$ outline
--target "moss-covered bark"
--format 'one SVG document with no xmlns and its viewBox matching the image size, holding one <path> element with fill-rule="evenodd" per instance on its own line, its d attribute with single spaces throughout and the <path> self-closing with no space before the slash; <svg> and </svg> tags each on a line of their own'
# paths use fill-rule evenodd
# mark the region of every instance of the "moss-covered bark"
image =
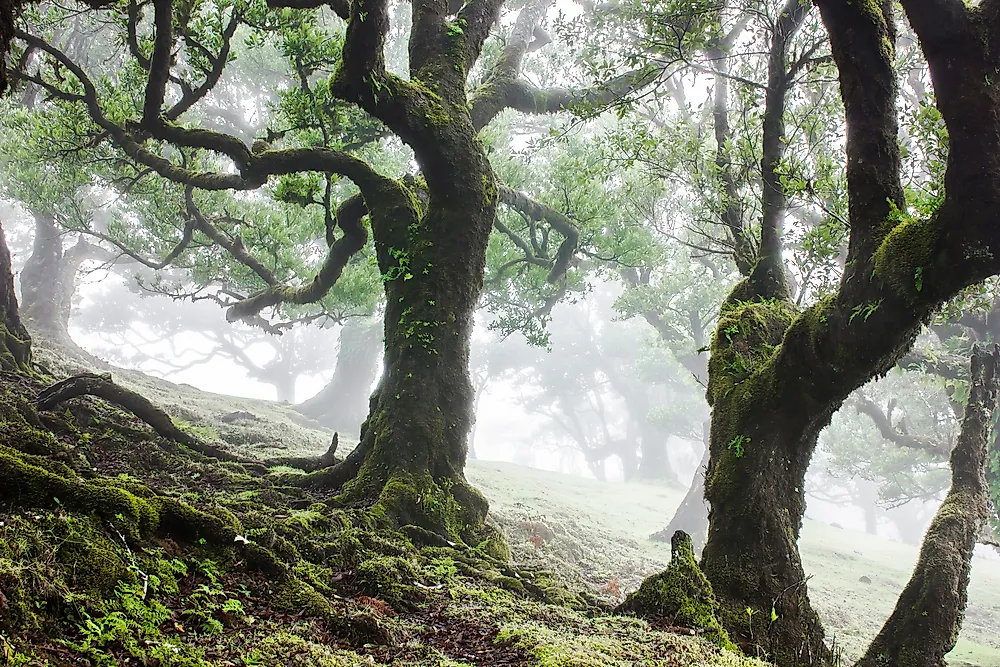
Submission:
<svg viewBox="0 0 1000 667">
<path fill-rule="evenodd" d="M 671 560 L 666 570 L 644 581 L 639 589 L 633 593 L 618 607 L 617 611 L 650 617 L 666 617 L 678 626 L 692 628 L 704 633 L 708 639 L 725 648 L 735 648 L 717 619 L 716 614 L 720 610 L 711 585 L 697 564 L 690 536 L 682 531 L 676 531 L 671 538 Z"/>
<path fill-rule="evenodd" d="M 810 607 L 797 544 L 805 504 L 804 477 L 823 420 L 810 420 L 811 415 L 796 404 L 784 404 L 773 392 L 773 364 L 775 353 L 798 312 L 786 302 L 778 300 L 748 301 L 738 299 L 753 288 L 741 283 L 724 306 L 713 343 L 709 372 L 708 400 L 712 406 L 710 460 L 705 479 L 705 497 L 710 503 L 708 539 L 703 552 L 702 567 L 713 586 L 721 604 L 719 618 L 734 640 L 749 655 L 765 658 L 784 666 L 823 664 L 830 660 L 819 619 Z"/>
<path fill-rule="evenodd" d="M 473 421 L 474 392 L 468 373 L 470 336 L 485 263 L 485 252 L 496 204 L 493 175 L 477 141 L 467 134 L 461 175 L 452 173 L 447 195 L 438 195 L 432 185 L 437 180 L 428 174 L 428 200 L 426 208 L 416 202 L 405 227 L 398 216 L 378 216 L 373 219 L 377 251 L 385 282 L 387 301 L 385 321 L 385 373 L 372 401 L 359 448 L 366 454 L 355 478 L 344 487 L 344 498 L 349 502 L 360 499 L 377 500 L 374 511 L 395 526 L 414 524 L 455 540 L 476 544 L 490 534 L 485 525 L 486 500 L 468 484 L 463 474 L 468 448 L 467 437 Z"/>
<path fill-rule="evenodd" d="M 0 370 L 27 372 L 30 371 L 31 358 L 30 337 L 21 322 L 14 286 L 10 255 L 1 223 L 0 224 Z"/>
<path fill-rule="evenodd" d="M 495 177 L 470 116 L 466 88 L 467 74 L 498 14 L 501 3 L 493 0 L 469 6 L 452 27 L 432 6 L 415 2 L 409 50 L 410 78 L 405 81 L 386 72 L 381 49 L 389 23 L 385 2 L 354 3 L 345 41 L 343 65 L 330 81 L 337 95 L 354 102 L 383 122 L 414 150 L 421 176 L 408 183 L 386 179 L 377 187 L 363 188 L 386 294 L 384 375 L 372 399 L 359 446 L 338 466 L 313 477 L 338 495 L 339 502 L 366 508 L 369 517 L 395 528 L 412 524 L 454 541 L 483 545 L 502 556 L 507 550 L 485 522 L 488 503 L 463 477 L 475 397 L 469 374 L 469 342 L 485 269 L 486 249 L 496 213 L 498 193 Z"/>
</svg>

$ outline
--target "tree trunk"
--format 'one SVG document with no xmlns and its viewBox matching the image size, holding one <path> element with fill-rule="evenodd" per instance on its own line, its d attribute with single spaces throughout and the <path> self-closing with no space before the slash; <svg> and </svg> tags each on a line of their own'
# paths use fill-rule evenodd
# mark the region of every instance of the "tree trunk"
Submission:
<svg viewBox="0 0 1000 667">
<path fill-rule="evenodd" d="M 342 434 L 357 434 L 367 414 L 370 391 L 380 369 L 378 362 L 382 346 L 382 322 L 375 318 L 355 318 L 348 321 L 341 330 L 339 348 L 334 374 L 330 382 L 313 397 L 299 404 L 296 409 L 306 416 Z"/>
<path fill-rule="evenodd" d="M 339 497 L 344 503 L 369 505 L 369 516 L 397 527 L 411 523 L 465 544 L 489 543 L 500 556 L 507 553 L 502 539 L 485 523 L 488 501 L 464 479 L 469 433 L 473 420 L 474 391 L 470 377 L 470 340 L 484 273 L 487 247 L 496 212 L 497 196 L 495 177 L 465 112 L 453 108 L 454 120 L 436 138 L 432 158 L 423 161 L 427 201 L 421 188 L 386 179 L 377 198 L 366 196 L 386 298 L 385 329 L 385 372 L 372 398 L 359 445 L 340 466 L 331 469 L 328 483 L 348 478 Z M 418 154 L 430 147 L 416 146 Z"/>
<path fill-rule="evenodd" d="M 296 385 L 297 376 L 291 372 L 287 371 L 266 381 L 276 388 L 276 401 L 280 403 L 295 403 Z"/>
<path fill-rule="evenodd" d="M 61 344 L 71 344 L 68 329 L 76 286 L 76 278 L 82 264 L 93 255 L 95 248 L 82 238 L 71 248 L 64 251 L 62 233 L 52 215 L 34 210 L 35 230 L 32 253 L 21 271 L 21 309 L 25 323 L 35 333 Z"/>
<path fill-rule="evenodd" d="M 970 394 L 957 443 L 951 454 L 952 485 L 924 538 L 919 558 L 909 582 L 897 601 L 895 610 L 856 667 L 879 667 L 885 665 L 905 665 L 909 667 L 944 667 L 944 654 L 954 648 L 964 616 L 973 552 L 987 518 L 990 493 L 985 474 L 988 461 L 991 428 L 1000 382 L 998 375 L 1000 348 L 993 346 L 990 351 L 978 349 L 973 353 Z"/>
<path fill-rule="evenodd" d="M 708 464 L 710 451 L 708 441 L 709 423 L 705 423 L 704 428 L 705 450 L 701 461 L 695 471 L 692 481 L 684 498 L 666 528 L 650 536 L 650 539 L 658 541 L 670 541 L 674 533 L 679 530 L 686 532 L 690 535 L 695 551 L 700 552 L 705 542 L 707 536 L 709 507 L 705 500 L 705 470 Z"/>
<path fill-rule="evenodd" d="M 877 508 L 874 504 L 866 503 L 863 508 L 865 524 L 865 530 L 867 534 L 873 535 L 877 535 L 878 521 Z"/>
<path fill-rule="evenodd" d="M 720 620 L 740 647 L 750 656 L 763 658 L 785 667 L 830 663 L 831 655 L 824 643 L 822 626 L 808 599 L 805 576 L 797 546 L 805 505 L 805 474 L 821 429 L 827 424 L 835 405 L 809 413 L 793 402 L 783 403 L 770 394 L 769 374 L 756 371 L 782 339 L 796 312 L 784 301 L 770 300 L 751 304 L 729 301 L 724 305 L 712 350 L 708 396 L 713 408 L 705 496 L 710 504 L 708 537 L 703 552 L 702 567 L 721 603 Z"/>
<path fill-rule="evenodd" d="M 30 337 L 20 320 L 11 264 L 11 259 L 2 226 L 0 221 L 0 369 L 15 372 L 29 372 L 31 361 Z"/>
</svg>

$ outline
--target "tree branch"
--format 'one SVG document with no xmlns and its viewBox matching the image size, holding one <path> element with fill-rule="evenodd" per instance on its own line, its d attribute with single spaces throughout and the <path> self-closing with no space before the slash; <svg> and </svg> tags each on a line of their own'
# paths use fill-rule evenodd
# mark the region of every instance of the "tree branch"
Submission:
<svg viewBox="0 0 1000 667">
<path fill-rule="evenodd" d="M 927 452 L 937 459 L 945 459 L 951 451 L 951 443 L 930 440 L 905 433 L 891 422 L 891 413 L 887 415 L 879 406 L 862 392 L 857 392 L 855 399 L 855 407 L 858 414 L 864 414 L 869 417 L 884 439 L 901 447 Z"/>
<path fill-rule="evenodd" d="M 229 308 L 226 317 L 230 322 L 255 316 L 263 309 L 283 303 L 303 304 L 318 301 L 325 296 L 340 277 L 350 258 L 362 249 L 367 242 L 368 234 L 362 222 L 363 217 L 368 213 L 362 195 L 355 195 L 343 203 L 337 211 L 337 222 L 344 234 L 330 246 L 327 257 L 317 274 L 310 283 L 300 287 L 294 287 L 275 283 L 255 295 L 235 304 Z"/>
<path fill-rule="evenodd" d="M 546 280 L 552 285 L 563 277 L 568 269 L 579 242 L 579 231 L 570 219 L 559 211 L 535 201 L 523 193 L 514 190 L 506 186 L 501 186 L 499 190 L 500 201 L 535 221 L 544 221 L 554 228 L 564 237 L 564 241 L 560 245 Z"/>
</svg>

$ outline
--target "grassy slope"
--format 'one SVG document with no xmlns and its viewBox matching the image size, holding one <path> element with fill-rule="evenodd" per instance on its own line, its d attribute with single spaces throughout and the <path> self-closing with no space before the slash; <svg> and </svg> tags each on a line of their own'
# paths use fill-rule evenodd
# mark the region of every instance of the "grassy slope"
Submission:
<svg viewBox="0 0 1000 667">
<path fill-rule="evenodd" d="M 669 545 L 647 541 L 646 536 L 663 527 L 684 493 L 681 489 L 645 484 L 608 484 L 503 463 L 471 461 L 467 475 L 489 498 L 492 508 L 508 534 L 516 559 L 522 564 L 556 570 L 574 586 L 590 588 L 611 603 L 636 586 L 647 575 L 661 569 L 669 558 Z M 916 558 L 917 550 L 905 545 L 808 521 L 803 529 L 802 548 L 807 572 L 813 575 L 809 589 L 829 631 L 850 657 L 856 655 L 887 618 Z M 177 417 L 214 433 L 235 449 L 260 456 L 309 454 L 324 452 L 330 434 L 305 420 L 287 405 L 213 394 L 130 371 L 109 368 L 117 381 L 145 394 Z M 977 559 L 974 564 L 967 620 L 949 664 L 1000 667 L 1000 562 Z M 69 359 L 39 350 L 39 355 L 59 376 L 93 366 L 93 359 Z M 219 416 L 236 411 L 248 411 L 262 418 L 257 422 L 218 423 Z M 538 548 L 532 539 L 540 530 L 547 538 Z M 859 582 L 862 575 L 871 578 L 871 585 Z"/>
<path fill-rule="evenodd" d="M 682 498 L 683 490 L 648 484 L 611 484 L 529 469 L 507 463 L 471 462 L 467 475 L 490 499 L 493 509 L 511 525 L 542 516 L 542 521 L 565 527 L 592 556 L 581 568 L 596 573 L 587 579 L 594 583 L 617 579 L 623 592 L 632 589 L 643 576 L 659 569 L 669 558 L 669 544 L 647 541 L 646 536 L 662 527 Z M 806 571 L 813 575 L 809 590 L 831 636 L 835 635 L 847 658 L 857 656 L 888 616 L 916 560 L 917 550 L 907 545 L 806 520 L 801 545 Z M 957 647 L 950 655 L 949 665 L 1000 666 L 1000 562 L 976 557 L 973 567 L 969 608 Z M 564 560 L 558 534 L 552 545 L 546 544 L 538 549 L 522 535 L 512 535 L 512 546 L 523 559 Z M 863 575 L 871 579 L 871 585 L 858 581 Z"/>
<path fill-rule="evenodd" d="M 222 667 L 290 664 L 324 667 L 395 665 L 418 667 L 527 666 L 548 667 L 764 667 L 759 663 L 720 650 L 703 639 L 655 628 L 639 619 L 606 615 L 592 597 L 564 586 L 550 568 L 514 567 L 459 548 L 430 547 L 417 550 L 402 534 L 377 527 L 357 511 L 340 509 L 307 492 L 282 485 L 287 478 L 192 455 L 155 436 L 129 416 L 94 399 L 73 400 L 51 412 L 39 413 L 30 404 L 41 382 L 0 373 L 0 553 L 0 664 L 105 667 L 123 664 L 154 664 L 163 667 Z M 266 416 L 268 405 L 185 390 L 182 399 L 173 385 L 113 371 L 120 380 L 183 409 L 182 419 L 241 410 Z M 295 439 L 288 452 L 323 451 L 327 433 Z M 246 425 L 255 442 L 271 444 L 275 426 L 262 420 Z M 61 376 L 73 365 L 55 358 L 46 365 Z M 201 437 L 224 428 L 209 421 L 197 423 Z"/>
</svg>

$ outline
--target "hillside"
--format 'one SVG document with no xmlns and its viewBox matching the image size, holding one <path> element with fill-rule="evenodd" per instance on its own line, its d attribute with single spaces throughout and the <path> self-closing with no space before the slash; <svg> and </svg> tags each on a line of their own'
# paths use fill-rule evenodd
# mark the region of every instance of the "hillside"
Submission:
<svg viewBox="0 0 1000 667">
<path fill-rule="evenodd" d="M 13 664 L 118 664 L 131 659 L 159 665 L 269 665 L 285 651 L 297 657 L 286 664 L 539 665 L 546 667 L 595 667 L 603 665 L 751 665 L 696 638 L 665 632 L 638 620 L 605 615 L 608 608 L 669 560 L 669 545 L 647 541 L 646 536 L 664 525 L 684 491 L 656 485 L 603 483 L 496 462 L 471 461 L 467 476 L 485 494 L 514 554 L 515 569 L 487 560 L 481 566 L 446 547 L 417 548 L 398 535 L 371 533 L 347 511 L 319 503 L 305 491 L 290 489 L 280 470 L 261 477 L 243 465 L 181 456 L 127 416 L 94 399 L 76 399 L 64 413 L 43 418 L 58 436 L 24 454 L 11 428 L 31 416 L 25 402 L 38 387 L 4 385 L 2 463 L 15 484 L 0 495 L 0 601 L 0 655 Z M 916 557 L 915 548 L 807 520 L 803 533 L 803 553 L 813 598 L 846 658 L 855 656 L 888 615 Z M 231 445 L 237 452 L 262 456 L 322 453 L 331 435 L 297 416 L 288 406 L 209 394 L 134 373 L 114 370 L 114 378 L 163 404 L 190 432 Z M 967 620 L 949 664 L 1000 667 L 1000 563 L 978 557 L 974 563 Z M 165 508 L 180 499 L 205 512 L 197 521 L 216 528 L 171 531 L 116 520 L 122 514 L 84 502 L 81 488 L 94 483 L 78 461 L 118 477 L 102 484 Z M 48 471 L 60 493 L 24 492 L 28 469 Z M 250 559 L 232 545 L 233 524 L 265 549 Z M 62 374 L 86 364 L 47 353 L 43 360 Z M 152 571 L 161 583 L 157 593 L 137 595 L 137 585 Z M 89 574 L 96 552 L 124 566 Z M 227 423 L 219 417 L 238 411 L 254 417 Z M 88 547 L 68 551 L 66 539 L 86 541 Z M 361 541 L 345 551 L 348 532 Z M 266 585 L 280 570 L 282 587 Z M 22 623 L 9 621 L 19 607 Z"/>
<path fill-rule="evenodd" d="M 643 577 L 662 568 L 669 559 L 669 544 L 646 540 L 647 535 L 662 528 L 683 496 L 683 490 L 647 484 L 622 484 L 604 483 L 502 463 L 476 461 L 469 464 L 468 477 L 490 498 L 492 508 L 509 526 L 521 521 L 540 521 L 562 528 L 553 544 L 537 549 L 524 537 L 510 540 L 515 551 L 524 561 L 558 562 L 570 571 L 586 573 L 581 578 L 606 589 L 609 580 L 618 583 L 624 593 L 634 588 Z M 857 656 L 891 612 L 917 558 L 917 549 L 904 544 L 807 520 L 802 532 L 802 552 L 807 572 L 813 576 L 809 583 L 811 597 L 822 615 L 829 636 L 834 636 L 848 658 Z M 1000 667 L 1000 561 L 978 557 L 974 559 L 967 614 L 957 646 L 949 655 L 949 665 Z M 870 585 L 859 580 L 868 576 Z"/>
</svg>

